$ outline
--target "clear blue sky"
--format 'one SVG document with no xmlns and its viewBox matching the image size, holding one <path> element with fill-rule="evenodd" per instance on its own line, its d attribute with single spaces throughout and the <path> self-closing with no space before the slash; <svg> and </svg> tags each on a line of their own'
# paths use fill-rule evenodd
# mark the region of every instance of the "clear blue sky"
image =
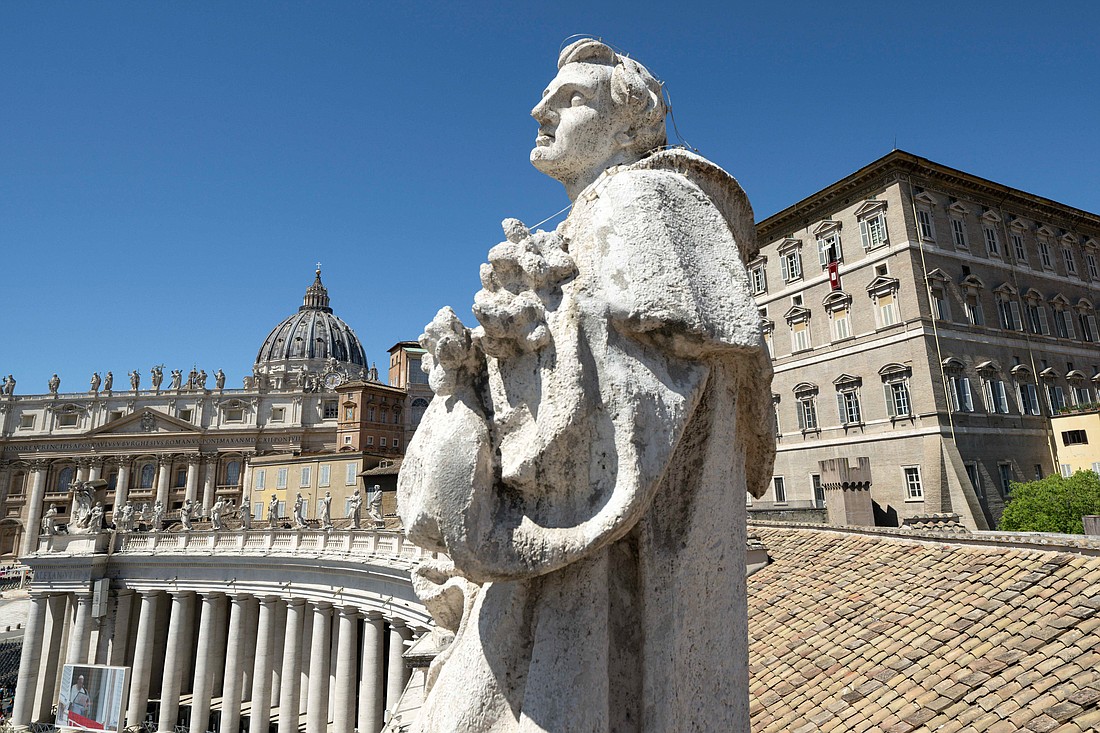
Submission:
<svg viewBox="0 0 1100 733">
<path fill-rule="evenodd" d="M 526 162 L 537 126 L 527 114 L 551 76 L 562 40 L 574 32 L 601 35 L 639 59 L 668 84 L 680 131 L 689 143 L 740 179 L 762 219 L 898 147 L 957 168 L 1095 212 L 1100 210 L 1100 4 L 1093 2 L 758 3 L 690 2 L 551 3 L 277 2 L 6 2 L 0 5 L 0 372 L 17 376 L 19 393 L 43 392 L 53 371 L 63 377 L 62 391 L 86 389 L 91 372 L 141 370 L 146 384 L 151 365 L 225 371 L 238 387 L 267 331 L 297 308 L 319 259 L 335 310 L 358 332 L 369 358 L 384 368 L 388 346 L 415 337 L 440 306 L 450 303 L 468 323 L 480 261 L 501 236 L 500 220 L 511 215 L 533 224 L 567 204 L 563 189 Z"/>
</svg>

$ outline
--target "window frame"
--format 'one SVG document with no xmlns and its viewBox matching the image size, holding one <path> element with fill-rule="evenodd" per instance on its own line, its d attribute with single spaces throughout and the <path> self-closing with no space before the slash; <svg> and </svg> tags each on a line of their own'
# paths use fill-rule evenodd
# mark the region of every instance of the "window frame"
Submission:
<svg viewBox="0 0 1100 733">
<path fill-rule="evenodd" d="M 924 502 L 923 485 L 920 467 L 919 465 L 901 466 L 903 474 L 903 482 L 905 486 L 905 502 Z"/>
</svg>

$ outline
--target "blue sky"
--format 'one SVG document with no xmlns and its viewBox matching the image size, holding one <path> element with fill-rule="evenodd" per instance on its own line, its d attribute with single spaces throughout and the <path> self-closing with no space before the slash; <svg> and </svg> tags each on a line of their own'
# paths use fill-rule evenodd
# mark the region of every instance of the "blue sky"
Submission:
<svg viewBox="0 0 1100 733">
<path fill-rule="evenodd" d="M 690 144 L 739 178 L 762 219 L 898 147 L 954 167 L 1094 212 L 1100 211 L 1100 3 L 735 3 L 681 1 L 677 3 L 69 2 L 0 3 L 0 372 L 17 376 L 19 393 L 43 392 L 50 374 L 60 373 L 63 391 L 86 389 L 91 372 L 142 370 L 146 384 L 150 367 L 224 369 L 237 387 L 270 328 L 297 308 L 318 260 L 336 312 L 358 332 L 369 358 L 384 368 L 389 345 L 416 337 L 438 308 L 449 303 L 468 322 L 480 261 L 501 238 L 500 220 L 511 215 L 533 224 L 567 204 L 563 189 L 526 162 L 537 126 L 527 114 L 553 73 L 561 41 L 573 33 L 600 35 L 632 54 L 668 83 L 680 132 Z"/>
</svg>

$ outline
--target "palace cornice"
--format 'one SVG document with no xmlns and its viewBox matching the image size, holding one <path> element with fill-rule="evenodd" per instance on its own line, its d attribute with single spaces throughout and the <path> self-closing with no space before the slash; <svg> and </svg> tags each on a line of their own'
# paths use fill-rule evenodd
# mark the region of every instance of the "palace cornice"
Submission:
<svg viewBox="0 0 1100 733">
<path fill-rule="evenodd" d="M 973 202 L 1001 209 L 1071 230 L 1083 227 L 1100 232 L 1100 215 L 1079 209 L 951 168 L 901 150 L 895 150 L 852 174 L 787 208 L 757 223 L 758 242 L 767 244 L 807 227 L 845 206 L 866 197 L 870 192 L 880 190 L 893 182 L 910 179 L 917 185 L 924 185 L 937 190 L 948 189 Z"/>
</svg>

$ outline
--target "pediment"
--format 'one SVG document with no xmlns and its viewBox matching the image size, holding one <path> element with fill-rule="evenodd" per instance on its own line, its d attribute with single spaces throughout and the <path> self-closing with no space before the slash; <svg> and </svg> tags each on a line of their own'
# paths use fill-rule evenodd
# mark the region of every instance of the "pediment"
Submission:
<svg viewBox="0 0 1100 733">
<path fill-rule="evenodd" d="M 1066 232 L 1061 238 L 1061 242 L 1065 245 L 1069 245 L 1070 246 L 1078 244 L 1078 238 L 1074 234 Z"/>
<path fill-rule="evenodd" d="M 1061 293 L 1057 293 L 1050 299 L 1050 303 L 1062 306 L 1063 308 L 1071 306 L 1071 302 L 1065 295 Z"/>
<path fill-rule="evenodd" d="M 792 306 L 784 315 L 785 320 L 792 322 L 806 320 L 810 317 L 810 312 L 807 308 L 800 306 Z"/>
<path fill-rule="evenodd" d="M 941 365 L 944 370 L 961 370 L 965 369 L 965 364 L 960 359 L 950 356 L 942 360 Z"/>
<path fill-rule="evenodd" d="M 935 206 L 937 203 L 934 197 L 930 195 L 927 191 L 922 191 L 913 197 L 917 201 L 926 204 L 930 206 Z"/>
<path fill-rule="evenodd" d="M 936 268 L 928 272 L 926 279 L 933 281 L 938 281 L 944 283 L 951 281 L 949 277 L 941 268 Z"/>
<path fill-rule="evenodd" d="M 957 200 L 954 200 L 948 207 L 951 212 L 960 215 L 968 215 L 972 212 L 967 207 Z"/>
<path fill-rule="evenodd" d="M 1080 370 L 1076 369 L 1067 372 L 1066 377 L 1067 380 L 1085 380 L 1088 378 L 1086 374 Z"/>
<path fill-rule="evenodd" d="M 1019 232 L 1023 232 L 1027 231 L 1028 227 L 1027 223 L 1022 219 L 1018 218 L 1014 218 L 1009 222 L 1009 227 Z"/>
<path fill-rule="evenodd" d="M 841 229 L 843 223 L 833 220 L 824 220 L 814 227 L 812 232 L 816 237 L 820 237 Z"/>
<path fill-rule="evenodd" d="M 871 294 L 879 294 L 891 292 L 897 290 L 900 284 L 899 280 L 885 275 L 879 275 L 872 280 L 866 288 L 867 292 Z"/>
<path fill-rule="evenodd" d="M 883 377 L 893 376 L 907 374 L 911 372 L 911 367 L 895 362 L 886 365 L 879 369 L 878 374 Z"/>
<path fill-rule="evenodd" d="M 885 209 L 887 206 L 887 202 L 882 200 L 867 200 L 855 211 L 855 215 L 857 218 L 861 218 Z"/>
<path fill-rule="evenodd" d="M 847 305 L 852 301 L 851 295 L 842 290 L 836 290 L 828 293 L 822 300 L 822 305 L 827 309 L 831 309 Z"/>
<path fill-rule="evenodd" d="M 1018 294 L 1017 290 L 1011 283 L 1004 282 L 992 291 L 998 294 L 1003 294 L 1013 296 Z"/>
<path fill-rule="evenodd" d="M 1055 231 L 1049 226 L 1044 224 L 1036 227 L 1036 233 L 1043 236 L 1051 237 L 1055 237 Z"/>
<path fill-rule="evenodd" d="M 1076 308 L 1080 311 L 1090 311 L 1094 310 L 1094 306 L 1092 302 L 1085 298 L 1081 298 L 1078 302 Z"/>
<path fill-rule="evenodd" d="M 1092 237 L 1088 237 L 1083 244 L 1088 249 L 1095 249 L 1100 248 L 1100 243 L 1096 238 Z"/>
<path fill-rule="evenodd" d="M 777 247 L 777 252 L 781 254 L 800 249 L 802 245 L 801 240 L 792 238 L 786 238 L 779 243 Z"/>
<path fill-rule="evenodd" d="M 818 387 L 816 384 L 808 382 L 801 382 L 794 387 L 793 390 L 794 394 L 799 395 L 813 393 L 818 393 Z"/>
<path fill-rule="evenodd" d="M 961 281 L 961 285 L 970 289 L 984 289 L 986 284 L 977 276 L 972 274 L 964 277 Z"/>
<path fill-rule="evenodd" d="M 1034 303 L 1042 303 L 1044 300 L 1043 295 L 1033 288 L 1030 288 L 1025 292 L 1024 297 L 1025 299 Z"/>
<path fill-rule="evenodd" d="M 856 376 L 845 373 L 842 373 L 841 375 L 834 379 L 832 383 L 837 387 L 849 385 L 859 385 L 862 381 L 861 377 Z"/>
<path fill-rule="evenodd" d="M 151 408 L 145 408 L 130 415 L 108 423 L 90 431 L 88 435 L 121 435 L 144 434 L 189 433 L 193 434 L 201 432 L 195 425 Z"/>
<path fill-rule="evenodd" d="M 1001 216 L 995 211 L 991 209 L 987 209 L 989 210 L 984 211 L 981 218 L 985 221 L 995 223 L 1000 223 L 1002 220 Z"/>
<path fill-rule="evenodd" d="M 996 373 L 1000 372 L 1000 369 L 996 362 L 989 360 L 976 364 L 975 370 L 980 373 L 986 372 L 991 373 Z"/>
</svg>

